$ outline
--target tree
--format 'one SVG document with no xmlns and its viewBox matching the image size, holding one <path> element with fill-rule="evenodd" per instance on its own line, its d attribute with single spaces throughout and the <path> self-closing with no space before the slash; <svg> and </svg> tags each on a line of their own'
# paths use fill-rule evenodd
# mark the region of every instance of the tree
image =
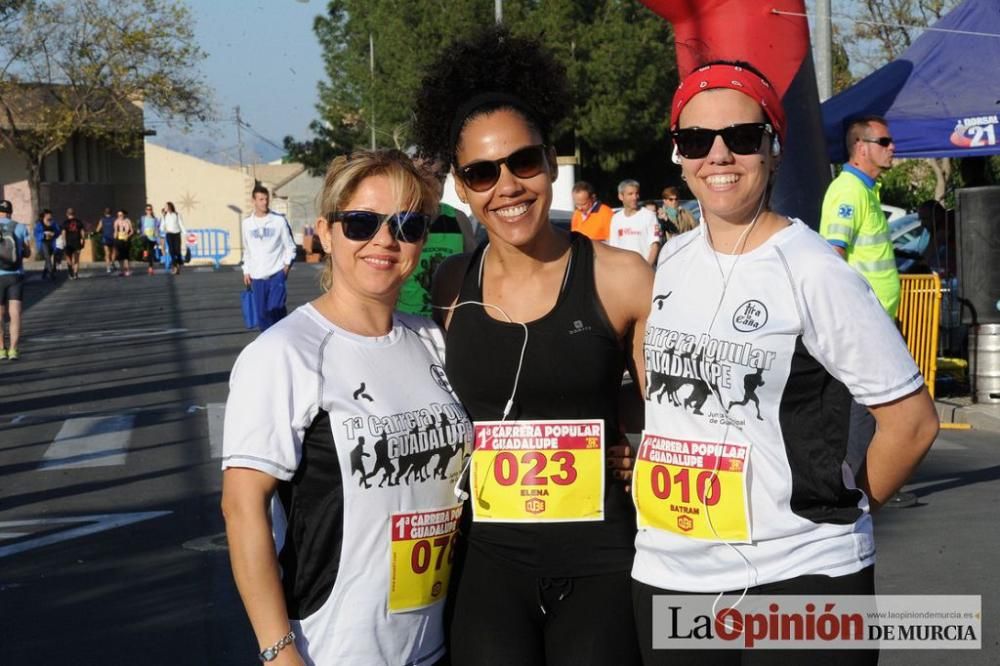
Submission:
<svg viewBox="0 0 1000 666">
<path fill-rule="evenodd" d="M 958 0 L 859 0 L 854 18 L 857 41 L 853 43 L 856 59 L 874 69 L 899 57 L 903 51 L 911 45 L 920 29 L 937 21 L 958 4 Z M 932 174 L 934 183 L 931 191 L 935 200 L 943 201 L 957 171 L 953 160 L 949 158 L 926 158 L 927 169 L 907 169 L 907 177 L 900 179 L 905 182 L 917 174 Z M 922 196 L 928 188 L 914 184 L 911 199 Z M 901 203 L 907 203 L 900 199 L 896 199 Z"/>
<path fill-rule="evenodd" d="M 664 180 L 669 169 L 667 138 L 669 101 L 677 81 L 672 35 L 669 25 L 635 0 L 504 0 L 504 20 L 514 34 L 535 36 L 548 46 L 566 66 L 576 95 L 574 112 L 557 128 L 555 142 L 561 154 L 576 153 L 584 175 L 606 190 L 621 176 L 639 176 L 652 182 Z M 323 48 L 327 79 L 320 84 L 319 121 L 311 126 L 314 138 L 301 142 L 286 136 L 289 152 L 312 166 L 325 165 L 331 156 L 370 145 L 373 125 L 377 145 L 409 148 L 408 122 L 412 114 L 414 94 L 428 64 L 456 37 L 470 33 L 493 20 L 493 2 L 460 0 L 329 0 L 326 13 L 317 19 L 313 27 Z M 374 77 L 369 58 L 369 38 L 374 46 Z"/>
<path fill-rule="evenodd" d="M 14 3 L 0 48 L 0 145 L 20 153 L 28 170 L 32 208 L 37 211 L 41 168 L 46 157 L 64 147 L 69 139 L 77 134 L 98 139 L 106 146 L 128 155 L 139 152 L 143 136 L 142 116 L 136 104 L 148 104 L 165 117 L 188 121 L 205 116 L 208 92 L 193 65 L 205 56 L 195 43 L 191 16 L 185 5 L 169 0 L 27 0 Z"/>
</svg>

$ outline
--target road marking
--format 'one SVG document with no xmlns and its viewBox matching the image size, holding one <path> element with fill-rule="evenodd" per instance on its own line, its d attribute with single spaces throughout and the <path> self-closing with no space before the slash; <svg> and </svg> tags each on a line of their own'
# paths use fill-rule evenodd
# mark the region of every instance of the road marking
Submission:
<svg viewBox="0 0 1000 666">
<path fill-rule="evenodd" d="M 135 414 L 121 414 L 112 416 L 74 418 L 66 420 L 53 442 L 47 449 L 38 469 L 100 467 L 124 464 L 131 430 L 135 420 Z"/>
<path fill-rule="evenodd" d="M 225 408 L 225 403 L 209 403 L 207 406 L 207 414 L 210 445 L 210 454 L 213 459 L 217 459 L 222 457 L 223 442 L 223 432 Z"/>
<path fill-rule="evenodd" d="M 32 336 L 32 342 L 59 342 L 70 341 L 78 343 L 88 340 L 96 340 L 112 339 L 119 340 L 137 338 L 143 338 L 174 335 L 187 332 L 187 328 L 179 328 L 157 329 L 147 328 L 145 329 L 129 329 L 88 331 L 72 334 L 36 337 Z"/>
<path fill-rule="evenodd" d="M 169 510 L 131 513 L 84 515 L 85 516 L 47 518 L 27 520 L 0 521 L 0 529 L 32 526 L 47 530 L 50 526 L 71 525 L 79 525 L 18 543 L 0 547 L 0 558 L 17 554 L 61 542 L 121 527 L 171 514 Z"/>
</svg>

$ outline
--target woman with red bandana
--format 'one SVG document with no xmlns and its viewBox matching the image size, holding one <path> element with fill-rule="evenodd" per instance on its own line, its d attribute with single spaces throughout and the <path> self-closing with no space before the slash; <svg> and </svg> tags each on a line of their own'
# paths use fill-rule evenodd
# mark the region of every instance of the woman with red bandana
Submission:
<svg viewBox="0 0 1000 666">
<path fill-rule="evenodd" d="M 907 480 L 936 436 L 938 420 L 922 378 L 898 333 L 859 274 L 844 264 L 823 239 L 801 221 L 770 210 L 768 202 L 787 127 L 780 99 L 765 77 L 747 63 L 714 62 L 697 69 L 680 82 L 672 107 L 673 158 L 701 208 L 703 224 L 665 245 L 654 284 L 654 304 L 645 331 L 644 358 L 648 375 L 645 428 L 632 483 L 639 528 L 633 576 L 633 599 L 644 664 L 875 664 L 878 651 L 809 650 L 798 654 L 788 651 L 684 650 L 668 639 L 654 650 L 652 621 L 654 594 L 701 595 L 720 612 L 744 592 L 760 595 L 874 594 L 874 549 L 871 514 Z M 857 479 L 845 462 L 850 396 L 873 411 L 879 428 Z M 722 592 L 736 595 L 717 601 Z"/>
<path fill-rule="evenodd" d="M 624 368 L 638 356 L 651 296 L 652 270 L 636 253 L 620 251 L 550 224 L 549 213 L 557 170 L 553 129 L 565 116 L 569 102 L 565 71 L 536 41 L 514 37 L 499 27 L 447 47 L 421 86 L 413 127 L 423 153 L 452 165 L 457 193 L 488 232 L 488 241 L 472 253 L 450 257 L 435 274 L 433 293 L 436 312 L 446 328 L 446 376 L 478 427 L 471 461 L 466 554 L 455 591 L 451 663 L 463 666 L 638 665 L 639 656 L 632 614 L 629 576 L 634 553 L 635 518 L 621 471 L 607 468 L 626 461 L 614 451 L 619 441 L 618 397 Z"/>
</svg>

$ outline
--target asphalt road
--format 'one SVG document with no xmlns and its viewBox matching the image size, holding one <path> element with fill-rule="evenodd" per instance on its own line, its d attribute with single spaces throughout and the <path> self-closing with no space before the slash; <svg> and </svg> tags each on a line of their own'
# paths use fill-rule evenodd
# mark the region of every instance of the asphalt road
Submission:
<svg viewBox="0 0 1000 666">
<path fill-rule="evenodd" d="M 21 361 L 0 361 L 0 664 L 5 666 L 118 664 L 127 665 L 230 665 L 255 663 L 255 644 L 230 575 L 219 507 L 221 479 L 218 454 L 229 370 L 239 350 L 255 337 L 243 329 L 239 307 L 240 274 L 227 270 L 121 278 L 89 273 L 78 282 L 28 283 Z M 997 513 L 1000 500 L 1000 438 L 995 432 L 944 432 L 910 486 L 920 499 L 914 508 L 885 510 L 876 517 L 879 592 L 890 594 L 982 594 L 986 631 L 981 652 L 884 652 L 881 664 L 1000 664 L 996 617 L 1000 616 L 1000 579 L 995 558 L 1000 542 Z M 291 273 L 289 306 L 302 304 L 319 293 L 314 266 L 299 266 Z"/>
</svg>

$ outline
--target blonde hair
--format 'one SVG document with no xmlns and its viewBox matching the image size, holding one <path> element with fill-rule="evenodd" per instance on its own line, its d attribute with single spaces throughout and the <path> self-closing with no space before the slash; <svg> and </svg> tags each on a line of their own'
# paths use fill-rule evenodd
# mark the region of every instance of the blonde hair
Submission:
<svg viewBox="0 0 1000 666">
<path fill-rule="evenodd" d="M 691 230 L 697 227 L 699 223 L 689 211 L 682 207 L 678 207 L 677 212 L 677 218 L 675 224 L 678 230 L 678 233 L 683 233 Z"/>
<path fill-rule="evenodd" d="M 396 211 L 420 212 L 432 216 L 438 211 L 439 199 L 426 174 L 416 166 L 406 154 L 397 150 L 358 151 L 348 156 L 341 156 L 334 159 L 327 170 L 323 186 L 318 198 L 318 209 L 330 225 L 335 214 L 343 209 L 353 197 L 361 183 L 369 177 L 384 176 L 388 179 Z M 319 283 L 325 292 L 332 287 L 332 258 L 327 255 L 323 272 Z"/>
</svg>

